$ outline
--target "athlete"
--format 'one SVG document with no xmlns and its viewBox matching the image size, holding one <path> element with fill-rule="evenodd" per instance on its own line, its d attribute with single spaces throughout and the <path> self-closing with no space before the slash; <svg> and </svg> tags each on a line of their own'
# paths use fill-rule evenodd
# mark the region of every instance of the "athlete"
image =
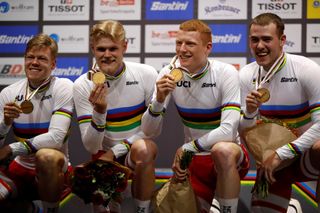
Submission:
<svg viewBox="0 0 320 213">
<path fill-rule="evenodd" d="M 259 173 L 263 175 L 269 183 L 269 195 L 265 198 L 253 194 L 251 205 L 253 212 L 286 212 L 291 195 L 291 184 L 297 181 L 305 181 L 316 180 L 319 175 L 319 165 L 320 155 L 319 151 L 320 127 L 320 89 L 319 85 L 320 77 L 320 68 L 315 62 L 305 57 L 291 54 L 283 52 L 283 47 L 286 41 L 286 36 L 284 33 L 284 24 L 280 17 L 271 13 L 263 13 L 254 18 L 249 27 L 249 44 L 256 61 L 247 65 L 240 71 L 241 91 L 241 98 L 244 115 L 239 126 L 243 129 L 256 125 L 256 121 L 258 117 L 270 119 L 278 119 L 285 123 L 298 135 L 297 139 L 273 151 L 271 155 L 263 161 L 259 168 Z M 262 87 L 268 93 L 269 99 L 265 99 L 259 91 Z"/>
<path fill-rule="evenodd" d="M 121 162 L 121 159 L 125 159 L 123 163 L 134 171 L 132 186 L 132 192 L 136 205 L 136 212 L 142 213 L 150 211 L 150 201 L 152 194 L 155 180 L 154 171 L 154 162 L 157 152 L 157 148 L 154 142 L 145 135 L 141 130 L 141 118 L 149 103 L 153 92 L 157 73 L 153 67 L 147 65 L 136 63 L 123 61 L 123 56 L 127 48 L 127 42 L 125 36 L 125 31 L 121 23 L 111 20 L 107 20 L 93 26 L 90 33 L 90 43 L 96 62 L 92 70 L 81 76 L 75 81 L 74 90 L 74 95 L 75 105 L 83 143 L 86 149 L 97 158 L 105 160 L 116 160 Z M 120 212 L 120 205 L 110 205 L 111 212 Z M 94 212 L 104 212 L 106 210 L 100 206 L 94 206 Z M 101 73 L 105 74 L 101 78 Z"/>
<path fill-rule="evenodd" d="M 184 126 L 185 143 L 177 150 L 172 167 L 176 178 L 181 181 L 186 177 L 187 171 L 180 168 L 179 161 L 184 150 L 196 153 L 189 168 L 192 186 L 201 206 L 198 212 L 209 212 L 214 195 L 218 199 L 223 212 L 236 212 L 240 187 L 240 178 L 244 177 L 248 170 L 249 165 L 246 152 L 237 139 L 237 131 L 240 118 L 240 93 L 238 71 L 231 65 L 215 60 L 207 60 L 212 48 L 212 33 L 210 27 L 200 20 L 188 20 L 180 25 L 176 40 L 176 56 L 168 66 L 163 68 L 159 74 L 156 84 L 156 90 L 148 110 L 143 116 L 142 125 L 144 132 L 153 137 L 160 133 L 165 110 L 172 96 Z M 176 78 L 177 74 L 176 69 L 183 70 L 181 79 Z"/>
<path fill-rule="evenodd" d="M 2 90 L 0 94 L 0 160 L 2 166 L 0 172 L 0 204 L 1 212 L 39 212 L 39 207 L 34 204 L 32 200 L 42 200 L 43 208 L 43 212 L 58 212 L 60 198 L 64 188 L 64 177 L 67 173 L 69 163 L 68 158 L 67 141 L 73 108 L 72 91 L 73 84 L 70 80 L 51 76 L 52 71 L 56 65 L 56 59 L 58 48 L 56 42 L 48 36 L 44 34 L 39 34 L 31 39 L 27 44 L 24 58 L 26 78 L 18 81 Z M 8 146 L 5 142 L 5 138 L 11 128 L 13 131 L 14 139 L 8 138 Z M 4 162 L 9 159 L 14 159 L 6 168 Z"/>
</svg>

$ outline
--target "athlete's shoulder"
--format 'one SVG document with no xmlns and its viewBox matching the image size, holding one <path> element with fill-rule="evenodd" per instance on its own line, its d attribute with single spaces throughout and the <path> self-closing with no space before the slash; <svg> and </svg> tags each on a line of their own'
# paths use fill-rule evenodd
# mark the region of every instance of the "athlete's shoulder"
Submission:
<svg viewBox="0 0 320 213">
<path fill-rule="evenodd" d="M 133 73 L 134 74 L 140 73 L 139 74 L 139 75 L 148 77 L 152 77 L 156 78 L 156 77 L 158 74 L 155 68 L 150 65 L 141 63 L 134 62 L 130 62 L 126 61 L 125 63 L 126 67 L 127 70 L 128 68 L 128 71 Z"/>
<path fill-rule="evenodd" d="M 134 62 L 126 61 L 125 60 L 125 64 L 128 69 L 132 69 L 140 71 L 156 72 L 157 72 L 155 68 L 152 66 L 147 64 Z"/>
<path fill-rule="evenodd" d="M 293 67 L 303 67 L 307 68 L 310 67 L 314 68 L 318 67 L 319 70 L 320 68 L 319 64 L 318 64 L 314 61 L 304 56 L 300 55 L 286 53 L 287 61 L 288 64 L 291 64 L 295 66 Z M 303 71 L 305 70 L 300 70 Z"/>
<path fill-rule="evenodd" d="M 59 90 L 63 90 L 72 89 L 73 85 L 73 83 L 70 79 L 66 78 L 54 77 L 53 84 L 54 84 L 54 88 L 52 89 Z"/>
<path fill-rule="evenodd" d="M 27 80 L 28 79 L 20 79 L 22 80 L 18 80 L 18 81 L 6 86 L 6 87 L 3 88 L 1 92 L 14 92 L 19 91 L 21 87 L 25 88 Z"/>
<path fill-rule="evenodd" d="M 87 71 L 86 73 L 83 74 L 78 77 L 74 82 L 74 86 L 80 85 L 85 83 L 83 82 L 89 82 L 88 75 Z"/>
<path fill-rule="evenodd" d="M 234 76 L 238 77 L 238 72 L 236 68 L 232 65 L 228 63 L 217 60 L 209 60 L 210 65 L 211 69 L 211 74 L 216 75 L 221 77 L 218 78 L 225 79 L 223 78 L 228 78 L 232 76 Z"/>
</svg>

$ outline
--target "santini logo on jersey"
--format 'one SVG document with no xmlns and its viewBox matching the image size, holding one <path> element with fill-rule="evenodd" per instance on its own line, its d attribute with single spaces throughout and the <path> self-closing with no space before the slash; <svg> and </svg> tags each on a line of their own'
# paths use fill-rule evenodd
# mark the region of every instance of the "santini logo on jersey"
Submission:
<svg viewBox="0 0 320 213">
<path fill-rule="evenodd" d="M 50 95 L 44 96 L 42 97 L 41 101 L 45 101 L 44 100 L 52 98 L 52 97 L 51 93 Z"/>
<path fill-rule="evenodd" d="M 298 81 L 297 78 L 293 77 L 290 78 L 282 77 L 280 82 L 297 82 Z"/>
<path fill-rule="evenodd" d="M 203 83 L 201 87 L 203 88 L 208 87 L 216 87 L 216 83 Z"/>
<path fill-rule="evenodd" d="M 128 81 L 127 80 L 126 85 L 137 85 L 138 83 L 138 81 Z"/>
</svg>

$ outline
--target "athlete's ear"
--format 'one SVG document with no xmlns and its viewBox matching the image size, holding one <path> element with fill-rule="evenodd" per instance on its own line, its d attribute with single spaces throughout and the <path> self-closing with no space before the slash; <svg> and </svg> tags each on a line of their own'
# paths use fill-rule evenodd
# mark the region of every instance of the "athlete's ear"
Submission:
<svg viewBox="0 0 320 213">
<path fill-rule="evenodd" d="M 54 59 L 51 64 L 51 70 L 54 70 L 56 67 L 56 59 Z"/>
<path fill-rule="evenodd" d="M 124 50 L 123 54 L 124 53 L 127 51 L 128 45 L 128 40 L 126 39 L 123 44 Z"/>
<path fill-rule="evenodd" d="M 206 48 L 206 55 L 209 56 L 212 50 L 213 45 L 211 41 L 207 43 Z"/>
<path fill-rule="evenodd" d="M 284 46 L 286 42 L 286 35 L 284 34 L 280 36 L 280 46 L 283 47 L 284 47 Z"/>
</svg>

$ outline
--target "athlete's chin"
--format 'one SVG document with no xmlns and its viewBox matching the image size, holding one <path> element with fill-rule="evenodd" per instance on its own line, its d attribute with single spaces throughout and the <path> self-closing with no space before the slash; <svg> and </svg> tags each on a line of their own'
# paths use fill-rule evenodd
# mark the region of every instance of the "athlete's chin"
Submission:
<svg viewBox="0 0 320 213">
<path fill-rule="evenodd" d="M 261 66 L 266 66 L 268 63 L 269 62 L 265 59 L 267 58 L 261 57 L 257 57 L 256 60 L 257 64 Z"/>
<path fill-rule="evenodd" d="M 100 68 L 104 73 L 108 74 L 112 74 L 116 68 L 115 67 L 113 64 L 107 64 L 109 65 L 104 65 Z"/>
</svg>

